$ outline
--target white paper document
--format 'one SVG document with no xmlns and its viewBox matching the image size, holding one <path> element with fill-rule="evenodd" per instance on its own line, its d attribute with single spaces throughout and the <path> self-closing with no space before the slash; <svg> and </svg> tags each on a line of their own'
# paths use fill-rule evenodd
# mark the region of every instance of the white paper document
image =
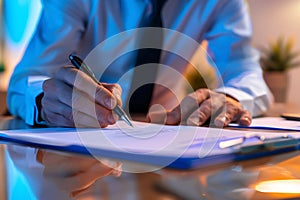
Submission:
<svg viewBox="0 0 300 200">
<path fill-rule="evenodd" d="M 239 128 L 245 128 L 262 129 L 271 130 L 296 131 L 300 131 L 300 121 L 287 120 L 283 118 L 279 117 L 260 117 L 262 118 L 257 118 L 253 119 L 251 124 L 249 127 L 241 126 L 237 124 L 233 123 L 229 125 L 232 127 Z"/>
<path fill-rule="evenodd" d="M 135 161 L 151 164 L 168 166 L 177 160 L 176 168 L 189 168 L 192 160 L 210 160 L 214 157 L 218 157 L 218 159 L 232 159 L 231 154 L 238 152 L 239 148 L 235 147 L 222 149 L 218 146 L 219 142 L 233 138 L 244 137 L 249 131 L 186 126 L 170 126 L 138 122 L 134 122 L 135 129 L 130 127 L 120 120 L 117 124 L 100 129 L 86 128 L 45 128 L 17 130 L 8 130 L 0 131 L 0 140 L 41 148 L 46 148 L 55 150 L 89 154 L 95 156 L 101 156 L 111 158 Z M 250 132 L 254 135 L 260 135 L 265 134 L 265 137 L 270 138 L 279 137 L 279 133 L 272 133 Z M 290 135 L 297 138 L 300 137 L 300 133 L 292 132 Z M 231 156 L 226 158 L 226 154 Z"/>
</svg>

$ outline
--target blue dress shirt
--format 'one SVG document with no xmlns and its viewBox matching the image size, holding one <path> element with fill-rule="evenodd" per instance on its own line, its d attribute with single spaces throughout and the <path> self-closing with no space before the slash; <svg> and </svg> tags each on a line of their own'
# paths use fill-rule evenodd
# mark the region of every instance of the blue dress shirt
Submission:
<svg viewBox="0 0 300 200">
<path fill-rule="evenodd" d="M 12 114 L 21 117 L 29 124 L 37 123 L 37 109 L 35 101 L 36 96 L 42 92 L 42 82 L 53 75 L 59 67 L 70 64 L 67 57 L 70 53 L 75 52 L 84 58 L 89 58 L 95 48 L 100 52 L 113 52 L 113 56 L 117 55 L 119 59 L 112 63 L 105 73 L 102 72 L 108 66 L 102 66 L 102 61 L 108 58 L 98 57 L 99 66 L 93 66 L 96 75 L 101 76 L 101 80 L 107 82 L 117 82 L 116 77 L 121 77 L 119 82 L 123 89 L 123 102 L 128 96 L 131 75 L 129 71 L 135 63 L 134 54 L 122 55 L 120 54 L 127 51 L 135 37 L 133 30 L 142 26 L 143 22 L 149 19 L 153 11 L 153 6 L 150 0 L 66 0 L 44 0 L 42 11 L 37 28 L 26 50 L 22 59 L 16 67 L 10 81 L 8 92 L 8 107 Z M 259 115 L 266 111 L 272 101 L 272 97 L 262 77 L 262 71 L 259 65 L 259 53 L 250 46 L 252 31 L 250 18 L 247 5 L 243 0 L 171 0 L 166 2 L 162 11 L 162 17 L 163 27 L 169 30 L 166 36 L 165 48 L 172 52 L 163 54 L 161 58 L 161 63 L 170 68 L 175 69 L 174 76 L 162 68 L 157 79 L 162 81 L 174 91 L 179 91 L 182 86 L 181 82 L 175 77 L 185 72 L 187 65 L 180 62 L 178 57 L 170 53 L 190 52 L 186 59 L 191 58 L 196 51 L 197 43 L 199 48 L 202 41 L 208 41 L 208 50 L 211 63 L 215 68 L 218 80 L 218 84 L 215 91 L 224 92 L 234 97 L 255 116 Z M 159 91 L 154 91 L 153 99 L 157 99 L 157 103 L 168 104 L 166 107 L 171 109 L 176 104 L 168 98 L 169 94 Z M 116 37 L 125 32 L 121 38 Z M 127 73 L 126 77 L 121 76 Z"/>
</svg>

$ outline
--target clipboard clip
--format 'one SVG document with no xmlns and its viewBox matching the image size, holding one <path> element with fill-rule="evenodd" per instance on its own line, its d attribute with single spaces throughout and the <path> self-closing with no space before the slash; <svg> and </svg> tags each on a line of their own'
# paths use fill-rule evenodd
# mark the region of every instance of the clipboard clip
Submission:
<svg viewBox="0 0 300 200">
<path fill-rule="evenodd" d="M 226 148 L 234 147 L 240 145 L 239 149 L 239 153 L 244 154 L 256 152 L 271 151 L 290 148 L 296 148 L 299 143 L 297 139 L 290 136 L 286 134 L 283 135 L 279 137 L 269 138 L 264 137 L 266 136 L 256 135 L 247 135 L 243 137 L 239 138 L 236 138 L 220 142 L 219 147 L 223 149 Z M 253 143 L 244 145 L 244 144 L 246 140 L 252 138 L 256 138 L 260 141 Z"/>
<path fill-rule="evenodd" d="M 286 149 L 291 148 L 295 148 L 297 147 L 299 143 L 297 139 L 292 137 L 288 135 L 284 135 L 284 136 L 266 139 L 261 143 L 259 144 L 249 145 L 241 146 L 240 151 L 240 153 L 244 154 L 256 152 L 271 151 Z"/>
</svg>

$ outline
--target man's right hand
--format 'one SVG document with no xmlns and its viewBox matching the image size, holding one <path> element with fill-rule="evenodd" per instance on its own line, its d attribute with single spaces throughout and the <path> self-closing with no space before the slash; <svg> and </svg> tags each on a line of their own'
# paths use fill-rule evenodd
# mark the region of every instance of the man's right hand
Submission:
<svg viewBox="0 0 300 200">
<path fill-rule="evenodd" d="M 44 81 L 43 86 L 43 95 L 40 102 L 40 107 L 39 109 L 42 120 L 45 120 L 48 125 L 52 126 L 83 127 L 105 127 L 116 122 L 118 120 L 118 116 L 111 111 L 117 104 L 122 105 L 121 96 L 122 92 L 121 87 L 117 84 L 107 84 L 99 85 L 92 80 L 89 76 L 73 67 L 65 66 L 58 70 L 51 79 Z"/>
</svg>

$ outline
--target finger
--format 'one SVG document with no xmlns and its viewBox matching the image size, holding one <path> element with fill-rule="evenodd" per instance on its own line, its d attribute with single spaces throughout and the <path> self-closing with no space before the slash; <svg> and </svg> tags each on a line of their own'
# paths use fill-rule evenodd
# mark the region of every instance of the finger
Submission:
<svg viewBox="0 0 300 200">
<path fill-rule="evenodd" d="M 43 82 L 43 88 L 44 96 L 45 98 L 49 98 L 53 100 L 58 100 L 70 106 L 70 107 L 72 106 L 72 102 L 71 102 L 73 90 L 72 86 L 71 86 L 60 80 L 56 79 L 48 79 Z"/>
<path fill-rule="evenodd" d="M 58 173 L 58 171 L 63 171 L 62 168 L 57 168 L 57 166 L 61 164 L 61 165 L 66 164 L 70 156 L 65 156 L 67 155 L 60 154 L 56 152 L 48 150 L 44 150 L 40 149 L 38 152 L 39 156 L 39 160 L 41 164 L 42 164 L 45 166 L 45 170 L 47 168 L 48 170 L 51 169 L 53 173 Z"/>
<path fill-rule="evenodd" d="M 92 113 L 93 113 L 94 108 L 95 100 L 90 99 L 87 94 L 75 88 L 74 89 L 70 86 L 64 82 L 56 79 L 50 79 L 45 81 L 43 85 L 44 95 L 43 100 L 44 102 L 48 101 L 48 106 L 55 106 L 56 102 L 59 101 L 64 104 L 68 106 L 77 110 L 82 110 L 82 112 L 87 114 Z"/>
<path fill-rule="evenodd" d="M 227 113 L 225 112 L 223 112 L 219 114 L 214 120 L 214 125 L 217 127 L 221 127 L 219 128 L 227 126 L 231 121 L 231 120 Z"/>
<path fill-rule="evenodd" d="M 165 124 L 166 122 L 167 112 L 164 107 L 158 104 L 155 104 L 151 106 L 146 117 L 146 122 L 150 123 Z"/>
<path fill-rule="evenodd" d="M 187 120 L 187 124 L 190 125 L 197 126 L 201 126 L 205 124 L 209 118 L 210 118 L 216 114 L 224 104 L 226 99 L 225 95 L 217 93 L 211 91 L 210 93 L 210 97 L 209 98 L 202 101 L 199 108 L 190 115 Z"/>
<path fill-rule="evenodd" d="M 209 100 L 204 101 L 196 111 L 195 111 L 188 117 L 187 122 L 188 125 L 196 126 L 200 126 L 204 124 L 211 116 L 212 114 L 211 99 L 207 99 Z"/>
<path fill-rule="evenodd" d="M 118 105 L 122 106 L 122 101 L 121 97 L 122 95 L 122 89 L 120 85 L 118 84 L 111 84 L 103 83 L 103 86 L 109 90 L 114 96 L 117 100 Z"/>
<path fill-rule="evenodd" d="M 37 150 L 36 159 L 37 161 L 42 164 L 44 155 L 44 150 L 40 149 Z"/>
<path fill-rule="evenodd" d="M 228 126 L 229 123 L 233 121 L 236 121 L 240 116 L 240 112 L 241 114 L 242 110 L 241 106 L 239 102 L 228 99 L 225 106 L 222 111 L 214 120 L 214 122 L 215 126 L 219 127 L 223 127 Z"/>
<path fill-rule="evenodd" d="M 193 92 L 193 94 L 190 94 L 181 101 L 181 103 L 170 112 L 167 113 L 167 115 L 166 124 L 170 125 L 174 125 L 181 124 L 179 123 L 185 120 L 190 113 L 198 108 L 198 104 L 197 101 L 196 96 Z"/>
<path fill-rule="evenodd" d="M 87 75 L 83 72 L 73 67 L 61 67 L 55 75 L 56 78 L 76 87 L 76 89 L 80 90 L 82 92 L 87 94 L 92 100 L 95 99 L 95 102 L 107 108 L 108 109 L 112 109 L 116 106 L 117 102 L 117 101 L 113 95 L 109 90 L 102 86 L 96 83 Z"/>
<path fill-rule="evenodd" d="M 102 163 L 97 163 L 75 175 L 70 177 L 65 177 L 67 178 L 52 180 L 56 182 L 58 187 L 63 190 L 70 192 L 70 193 L 87 188 L 92 185 L 95 181 L 106 176 L 110 175 L 113 171 L 113 169 L 101 164 Z"/>
<path fill-rule="evenodd" d="M 166 123 L 169 124 L 174 124 L 172 125 L 178 124 L 182 121 L 185 121 L 194 111 L 198 109 L 200 104 L 205 100 L 209 98 L 210 98 L 210 90 L 206 89 L 199 89 L 185 97 L 177 107 L 167 114 L 167 118 Z"/>
<path fill-rule="evenodd" d="M 110 124 L 114 124 L 119 118 L 113 114 L 111 110 L 109 110 L 102 106 L 98 104 L 95 105 L 95 102 L 88 98 L 86 94 L 76 89 L 73 89 L 69 86 L 63 82 L 58 80 L 53 79 L 44 83 L 44 89 L 45 93 L 42 100 L 43 104 L 42 105 L 49 110 L 52 110 L 52 112 L 57 114 L 61 114 L 67 119 L 71 120 L 76 123 L 76 127 L 105 127 Z M 55 119 L 56 115 L 52 115 L 51 114 L 52 118 L 48 117 L 48 121 L 55 125 Z M 54 93 L 65 94 L 56 96 Z M 74 124 L 73 122 L 69 126 Z"/>
<path fill-rule="evenodd" d="M 85 113 L 81 112 L 77 110 L 73 110 L 73 114 L 74 122 L 75 126 L 79 128 L 87 127 L 94 128 L 104 128 L 108 126 L 110 124 L 103 118 L 101 118 L 101 121 L 97 119 L 97 117 L 89 115 Z"/>
<path fill-rule="evenodd" d="M 42 150 L 44 151 L 39 151 L 42 153 L 42 157 L 41 162 L 45 167 L 44 171 L 44 175 L 48 177 L 52 176 L 53 177 L 69 177 L 81 172 L 81 171 L 90 167 L 99 161 L 93 158 L 81 156 L 64 154 L 59 153 L 52 151 Z"/>
<path fill-rule="evenodd" d="M 71 109 L 68 107 L 58 105 L 61 103 L 58 103 L 54 106 L 57 106 L 57 110 L 55 112 L 51 107 L 45 106 L 44 105 L 41 111 L 41 115 L 42 119 L 46 122 L 48 126 L 55 126 L 70 127 L 74 127 L 74 122 L 72 116 L 72 109 Z M 60 109 L 65 111 L 63 113 L 58 113 Z"/>
<path fill-rule="evenodd" d="M 71 104 L 66 104 L 59 99 L 61 99 L 69 96 L 69 99 L 71 95 L 67 95 L 72 93 L 72 88 L 66 84 L 60 81 L 53 79 L 49 79 L 43 82 L 43 90 L 44 94 L 42 99 L 41 100 L 42 109 L 41 110 L 41 117 L 46 121 L 48 125 L 55 126 L 73 126 L 73 124 Z"/>
<path fill-rule="evenodd" d="M 108 120 L 104 117 L 98 118 L 79 111 L 75 109 L 73 109 L 59 102 L 54 103 L 56 104 L 50 104 L 50 103 L 46 105 L 42 108 L 42 118 L 46 121 L 49 126 L 76 127 L 87 127 L 102 128 L 106 127 L 110 124 Z M 116 120 L 112 117 L 115 123 Z"/>
<path fill-rule="evenodd" d="M 207 89 L 201 89 L 197 90 L 193 93 L 187 96 L 188 97 L 184 99 L 181 104 L 182 106 L 182 117 L 183 119 L 187 119 L 191 114 L 192 113 L 203 105 L 203 101 L 204 102 L 210 98 L 211 98 L 211 91 Z M 206 105 L 205 106 L 209 106 L 209 102 L 208 102 L 204 104 Z M 206 107 L 202 107 L 204 108 Z"/>
<path fill-rule="evenodd" d="M 181 120 L 181 111 L 180 106 L 178 106 L 171 111 L 172 112 L 167 112 L 167 114 L 166 121 L 165 119 L 167 125 L 176 125 L 180 124 Z"/>
<path fill-rule="evenodd" d="M 105 110 L 103 110 L 103 107 L 99 107 L 101 108 L 99 109 L 96 108 L 96 113 L 95 115 L 91 115 L 78 111 L 77 110 L 73 111 L 74 121 L 76 125 L 76 127 L 85 127 L 104 128 L 108 126 L 116 123 L 119 117 L 114 113 L 112 111 L 108 112 Z"/>
<path fill-rule="evenodd" d="M 72 100 L 73 104 L 72 106 L 76 113 L 76 114 L 80 114 L 75 118 L 74 116 L 74 119 L 76 119 L 76 122 L 82 122 L 85 120 L 81 119 L 81 114 L 83 113 L 89 116 L 89 118 L 94 118 L 90 120 L 94 121 L 97 120 L 101 126 L 101 127 L 116 123 L 117 119 L 118 121 L 118 116 L 111 110 L 109 110 L 101 105 L 97 104 L 89 99 L 85 97 L 85 95 L 75 89 L 73 95 Z M 86 120 L 89 120 L 86 115 Z"/>
<path fill-rule="evenodd" d="M 252 116 L 248 110 L 244 110 L 241 112 L 241 116 L 239 120 L 238 121 L 239 124 L 244 126 L 248 126 L 251 125 L 252 121 Z"/>
</svg>

